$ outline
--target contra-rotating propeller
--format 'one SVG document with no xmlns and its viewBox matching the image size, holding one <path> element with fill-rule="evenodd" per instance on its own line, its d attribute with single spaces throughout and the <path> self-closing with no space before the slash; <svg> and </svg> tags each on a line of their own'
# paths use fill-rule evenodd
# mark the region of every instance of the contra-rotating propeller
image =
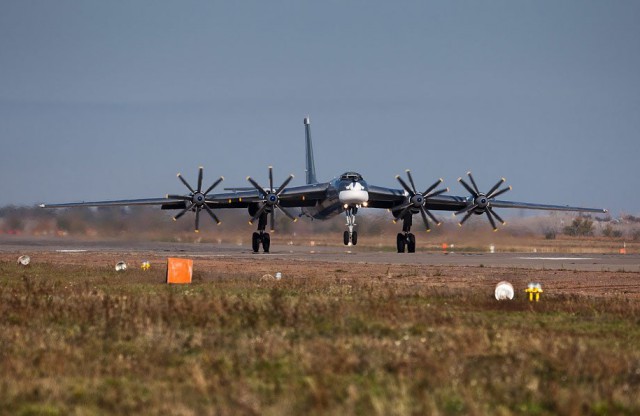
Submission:
<svg viewBox="0 0 640 416">
<path fill-rule="evenodd" d="M 503 177 L 486 193 L 481 193 L 470 171 L 467 174 L 473 187 L 469 186 L 461 177 L 457 179 L 473 197 L 473 201 L 470 205 L 459 211 L 453 214 L 454 216 L 467 213 L 459 223 L 460 226 L 474 213 L 480 214 L 485 213 L 494 231 L 497 231 L 497 227 L 495 223 L 494 218 L 498 220 L 502 225 L 506 224 L 504 220 L 497 214 L 493 210 L 491 206 L 492 199 L 512 189 L 511 185 L 500 190 L 497 189 L 507 180 Z"/>
<path fill-rule="evenodd" d="M 441 224 L 430 211 L 425 208 L 425 204 L 429 198 L 448 192 L 449 188 L 441 189 L 435 192 L 434 190 L 443 180 L 441 178 L 423 192 L 422 193 L 418 192 L 412 177 L 410 170 L 406 170 L 406 171 L 411 187 L 397 174 L 396 178 L 409 195 L 409 200 L 403 204 L 391 209 L 394 214 L 400 212 L 395 218 L 404 218 L 408 210 L 418 209 L 422 217 L 427 233 L 431 230 L 427 218 L 428 215 L 438 227 Z"/>
<path fill-rule="evenodd" d="M 275 209 L 277 208 L 293 221 L 296 223 L 297 219 L 280 205 L 280 195 L 285 191 L 286 187 L 294 177 L 293 173 L 283 182 L 277 190 L 273 188 L 273 170 L 272 166 L 269 166 L 269 188 L 265 190 L 265 189 L 249 176 L 247 179 L 260 194 L 262 198 L 261 205 L 256 213 L 249 222 L 251 224 L 257 219 L 266 211 L 270 214 L 270 228 L 272 232 L 274 231 L 275 215 Z"/>
<path fill-rule="evenodd" d="M 192 186 L 184 179 L 180 173 L 177 174 L 178 179 L 189 189 L 191 195 L 167 195 L 166 197 L 170 199 L 177 199 L 184 200 L 187 205 L 185 209 L 172 218 L 176 220 L 183 216 L 188 210 L 195 210 L 195 232 L 199 232 L 199 217 L 201 209 L 204 208 L 216 223 L 220 225 L 220 220 L 208 206 L 206 203 L 206 197 L 218 184 L 224 180 L 222 176 L 213 183 L 209 188 L 202 192 L 203 171 L 203 167 L 199 167 L 197 189 L 194 190 Z"/>
</svg>

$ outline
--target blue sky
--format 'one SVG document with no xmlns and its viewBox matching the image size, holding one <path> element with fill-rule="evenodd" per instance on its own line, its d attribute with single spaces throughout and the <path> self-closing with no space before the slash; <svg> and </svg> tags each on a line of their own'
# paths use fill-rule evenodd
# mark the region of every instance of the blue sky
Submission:
<svg viewBox="0 0 640 416">
<path fill-rule="evenodd" d="M 0 4 L 0 205 L 163 196 L 185 190 L 174 175 L 179 171 L 194 183 L 198 166 L 205 166 L 205 183 L 225 175 L 224 186 L 247 186 L 246 175 L 265 183 L 269 164 L 274 166 L 277 183 L 295 173 L 294 185 L 304 181 L 304 116 L 311 115 L 318 179 L 329 179 L 346 170 L 360 171 L 370 184 L 397 186 L 394 176 L 410 167 L 422 189 L 441 176 L 454 195 L 466 194 L 456 179 L 470 169 L 485 190 L 504 175 L 514 188 L 504 199 L 610 208 L 613 214 L 640 213 L 637 171 L 640 150 L 640 1 L 415 1 L 399 2 L 329 1 L 229 2 L 207 1 L 4 1 Z"/>
</svg>

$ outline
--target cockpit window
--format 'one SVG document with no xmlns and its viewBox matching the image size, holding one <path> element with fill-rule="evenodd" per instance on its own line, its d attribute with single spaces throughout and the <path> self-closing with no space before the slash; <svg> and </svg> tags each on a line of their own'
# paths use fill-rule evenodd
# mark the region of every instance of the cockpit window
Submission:
<svg viewBox="0 0 640 416">
<path fill-rule="evenodd" d="M 362 176 L 358 173 L 354 172 L 345 172 L 347 173 L 343 173 L 340 177 L 341 180 L 348 180 L 356 182 L 358 182 L 362 180 Z"/>
</svg>

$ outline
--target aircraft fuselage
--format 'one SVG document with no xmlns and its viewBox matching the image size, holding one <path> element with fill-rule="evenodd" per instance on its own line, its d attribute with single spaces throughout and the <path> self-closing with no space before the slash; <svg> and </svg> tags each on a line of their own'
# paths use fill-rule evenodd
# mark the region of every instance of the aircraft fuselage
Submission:
<svg viewBox="0 0 640 416">
<path fill-rule="evenodd" d="M 330 181 L 325 200 L 319 201 L 314 207 L 302 207 L 303 214 L 309 217 L 320 220 L 325 220 L 333 217 L 343 212 L 348 208 L 358 208 L 367 205 L 369 199 L 368 186 L 366 182 L 361 175 L 355 172 L 347 172 Z"/>
</svg>

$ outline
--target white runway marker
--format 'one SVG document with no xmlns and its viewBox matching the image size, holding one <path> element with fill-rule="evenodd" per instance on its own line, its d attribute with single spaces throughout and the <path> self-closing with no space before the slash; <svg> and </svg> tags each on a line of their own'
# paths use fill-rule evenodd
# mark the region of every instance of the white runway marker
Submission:
<svg viewBox="0 0 640 416">
<path fill-rule="evenodd" d="M 584 260 L 593 260 L 594 258 L 589 257 L 585 258 L 581 257 L 580 258 L 576 257 L 517 257 L 517 259 L 526 260 L 546 260 L 563 261 Z"/>
</svg>

